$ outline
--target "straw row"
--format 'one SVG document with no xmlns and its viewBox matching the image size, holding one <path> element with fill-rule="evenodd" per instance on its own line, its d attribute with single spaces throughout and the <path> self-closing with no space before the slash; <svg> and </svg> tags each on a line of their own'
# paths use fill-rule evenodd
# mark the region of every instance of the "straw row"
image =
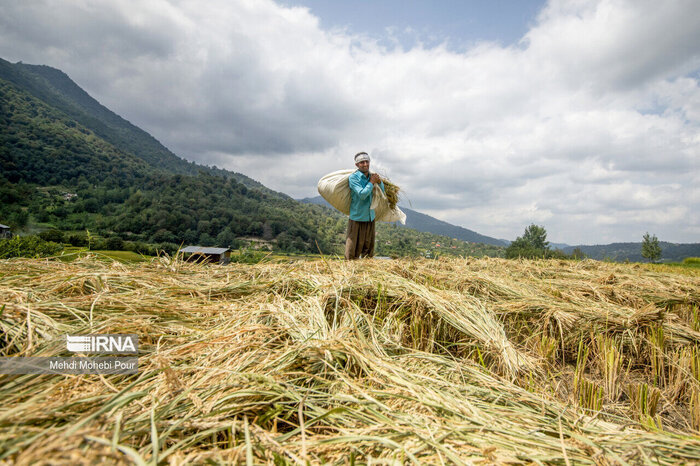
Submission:
<svg viewBox="0 0 700 466">
<path fill-rule="evenodd" d="M 522 261 L 458 259 L 343 262 L 334 260 L 280 264 L 213 266 L 191 264 L 167 257 L 136 265 L 105 263 L 90 257 L 72 263 L 18 259 L 2 262 L 0 274 L 2 353 L 9 356 L 66 356 L 64 334 L 138 333 L 140 373 L 128 376 L 70 375 L 0 376 L 0 460 L 23 464 L 118 462 L 174 464 L 193 462 L 348 464 L 377 462 L 442 464 L 499 463 L 673 463 L 700 461 L 700 381 L 700 357 L 697 322 L 700 299 L 700 277 L 653 272 L 636 266 L 592 262 Z"/>
</svg>

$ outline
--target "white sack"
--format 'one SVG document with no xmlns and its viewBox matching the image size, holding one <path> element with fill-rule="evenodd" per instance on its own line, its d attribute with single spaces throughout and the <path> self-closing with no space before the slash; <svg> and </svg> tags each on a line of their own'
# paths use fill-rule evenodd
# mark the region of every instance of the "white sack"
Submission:
<svg viewBox="0 0 700 466">
<path fill-rule="evenodd" d="M 349 215 L 351 202 L 351 190 L 349 186 L 348 178 L 355 170 L 349 169 L 347 170 L 340 170 L 326 175 L 319 180 L 318 185 L 318 191 L 321 196 L 335 208 L 344 214 Z M 371 209 L 375 209 L 375 220 L 386 222 L 394 222 L 398 221 L 405 225 L 406 215 L 397 207 L 390 209 L 386 196 L 379 186 L 375 184 L 372 200 Z"/>
<path fill-rule="evenodd" d="M 381 187 L 377 185 L 374 189 L 372 201 L 370 208 L 375 210 L 375 220 L 386 222 L 399 222 L 404 226 L 406 222 L 406 214 L 397 206 L 393 209 L 390 208 L 388 200 L 384 191 L 382 191 Z"/>
</svg>

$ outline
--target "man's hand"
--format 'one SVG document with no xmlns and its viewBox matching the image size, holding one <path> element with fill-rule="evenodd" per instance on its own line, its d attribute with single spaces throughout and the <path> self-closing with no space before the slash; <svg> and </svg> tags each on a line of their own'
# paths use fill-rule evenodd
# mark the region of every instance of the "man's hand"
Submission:
<svg viewBox="0 0 700 466">
<path fill-rule="evenodd" d="M 371 173 L 370 179 L 369 181 L 374 184 L 379 184 L 381 181 L 381 179 L 379 175 L 375 173 L 373 173 L 372 175 Z"/>
</svg>

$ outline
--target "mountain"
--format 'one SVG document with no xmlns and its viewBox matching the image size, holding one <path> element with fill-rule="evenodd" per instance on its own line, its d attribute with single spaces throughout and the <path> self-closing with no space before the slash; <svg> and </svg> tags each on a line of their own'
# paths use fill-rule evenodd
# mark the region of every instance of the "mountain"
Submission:
<svg viewBox="0 0 700 466">
<path fill-rule="evenodd" d="M 406 227 L 418 230 L 446 236 L 474 243 L 481 243 L 499 246 L 508 246 L 508 241 L 485 236 L 471 230 L 442 221 L 430 216 L 402 206 L 401 209 L 406 215 Z"/>
<path fill-rule="evenodd" d="M 471 230 L 442 221 L 430 216 L 408 208 L 401 206 L 401 210 L 406 214 L 406 228 L 414 229 L 418 231 L 425 232 L 475 243 L 480 243 L 498 246 L 506 246 L 510 243 L 506 241 L 482 235 Z M 327 206 L 332 209 L 332 207 L 320 196 L 301 199 L 300 202 Z"/>
<path fill-rule="evenodd" d="M 550 242 L 549 244 L 550 248 L 555 249 L 564 250 L 571 247 L 569 244 L 563 243 L 552 243 Z"/>
<path fill-rule="evenodd" d="M 590 246 L 582 245 L 565 247 L 563 251 L 569 254 L 576 248 L 580 249 L 588 258 L 599 260 L 611 260 L 620 262 L 628 260 L 632 262 L 644 262 L 648 260 L 641 256 L 641 242 L 628 242 L 626 243 L 614 243 L 606 245 L 594 245 Z M 693 243 L 679 244 L 660 241 L 659 244 L 662 250 L 661 262 L 678 262 L 687 257 L 700 257 L 700 243 Z"/>
<path fill-rule="evenodd" d="M 216 175 L 234 178 L 249 188 L 258 189 L 273 195 L 284 197 L 288 196 L 270 190 L 260 183 L 242 174 L 204 166 L 189 162 L 175 155 L 149 134 L 103 106 L 75 83 L 62 71 L 45 65 L 13 64 L 0 58 L 0 80 L 13 84 L 19 89 L 61 114 L 68 122 L 68 126 L 80 125 L 119 151 L 133 155 L 159 171 L 175 174 L 196 175 L 202 171 Z"/>
</svg>

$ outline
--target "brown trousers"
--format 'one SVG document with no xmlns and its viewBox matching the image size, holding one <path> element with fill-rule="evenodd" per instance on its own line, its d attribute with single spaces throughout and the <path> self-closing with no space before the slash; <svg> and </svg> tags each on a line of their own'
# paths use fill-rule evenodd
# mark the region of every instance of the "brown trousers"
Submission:
<svg viewBox="0 0 700 466">
<path fill-rule="evenodd" d="M 375 238 L 375 222 L 362 222 L 349 219 L 346 237 L 345 254 L 345 260 L 351 260 L 363 257 L 368 257 L 370 258 L 374 256 Z"/>
</svg>

